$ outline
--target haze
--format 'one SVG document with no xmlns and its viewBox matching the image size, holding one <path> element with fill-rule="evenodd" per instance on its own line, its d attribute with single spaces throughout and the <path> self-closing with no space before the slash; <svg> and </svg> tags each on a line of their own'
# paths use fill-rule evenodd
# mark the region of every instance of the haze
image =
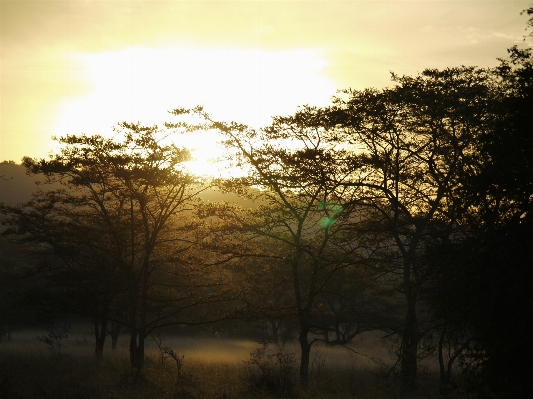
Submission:
<svg viewBox="0 0 533 399">
<path fill-rule="evenodd" d="M 441 68 L 460 65 L 494 66 L 510 46 L 523 42 L 525 19 L 519 12 L 529 6 L 529 1 L 288 1 L 66 1 L 1 1 L 1 93 L 0 160 L 20 160 L 23 156 L 44 157 L 57 147 L 50 137 L 84 132 L 108 134 L 116 123 L 123 120 L 153 124 L 170 119 L 167 111 L 176 107 L 202 104 L 218 118 L 243 122 L 257 127 L 267 125 L 272 115 L 291 114 L 302 104 L 326 105 L 338 89 L 374 87 L 380 88 L 390 84 L 390 70 L 400 74 L 414 74 L 428 67 Z M 200 164 L 217 151 L 201 151 L 206 145 L 193 140 L 186 145 L 196 148 Z"/>
</svg>

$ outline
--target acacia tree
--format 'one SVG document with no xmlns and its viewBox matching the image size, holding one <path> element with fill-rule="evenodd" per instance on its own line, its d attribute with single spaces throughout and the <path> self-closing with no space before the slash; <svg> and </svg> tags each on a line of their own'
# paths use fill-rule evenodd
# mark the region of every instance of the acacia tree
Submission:
<svg viewBox="0 0 533 399">
<path fill-rule="evenodd" d="M 4 214 L 3 224 L 10 226 L 4 233 L 13 240 L 29 247 L 29 251 L 41 259 L 48 255 L 48 262 L 40 262 L 26 273 L 35 274 L 41 281 L 38 290 L 41 298 L 49 298 L 54 303 L 54 307 L 63 312 L 89 317 L 93 320 L 95 331 L 95 353 L 98 360 L 103 359 L 103 349 L 107 332 L 108 319 L 114 316 L 112 305 L 117 296 L 124 287 L 118 274 L 118 270 L 111 254 L 111 245 L 107 240 L 104 226 L 98 225 L 96 220 L 87 217 L 72 201 L 73 197 L 64 190 L 39 191 L 33 195 L 31 201 L 15 206 L 0 205 L 0 213 Z"/>
<path fill-rule="evenodd" d="M 414 390 L 417 373 L 417 356 L 421 335 L 417 307 L 426 277 L 425 266 L 421 259 L 427 238 L 436 224 L 448 228 L 454 226 L 463 211 L 460 205 L 465 173 L 475 173 L 476 143 L 479 137 L 490 128 L 492 117 L 490 106 L 491 74 L 483 69 L 462 67 L 442 70 L 427 70 L 415 77 L 393 75 L 394 87 L 381 90 L 346 91 L 347 98 L 338 98 L 329 110 L 331 122 L 338 126 L 331 139 L 340 143 L 347 143 L 354 149 L 353 157 L 359 167 L 341 184 L 361 188 L 364 194 L 359 197 L 360 203 L 372 209 L 380 216 L 383 235 L 392 245 L 392 254 L 398 259 L 389 270 L 400 275 L 401 283 L 400 288 L 406 300 L 406 316 L 400 332 L 402 339 L 399 356 L 402 385 L 405 390 Z"/>
<path fill-rule="evenodd" d="M 275 279 L 277 285 L 289 280 L 292 293 L 289 305 L 284 299 L 282 308 L 275 309 L 284 316 L 294 316 L 299 326 L 298 339 L 301 351 L 300 374 L 301 387 L 307 388 L 310 350 L 317 337 L 310 335 L 329 329 L 320 306 L 321 297 L 328 289 L 334 291 L 335 276 L 346 270 L 360 268 L 367 255 L 362 248 L 362 238 L 355 235 L 355 226 L 363 221 L 363 216 L 355 216 L 358 187 L 346 187 L 340 183 L 352 169 L 343 162 L 346 153 L 343 149 L 322 140 L 323 122 L 321 114 L 310 110 L 296 118 L 276 118 L 270 127 L 259 131 L 236 123 L 225 123 L 214 121 L 200 108 L 192 110 L 178 109 L 173 112 L 177 115 L 194 114 L 200 116 L 201 122 L 197 124 L 178 123 L 168 125 L 185 127 L 191 130 L 216 129 L 225 136 L 225 145 L 232 154 L 232 159 L 248 171 L 245 177 L 228 179 L 222 183 L 223 189 L 253 198 L 257 206 L 241 211 L 226 207 L 219 215 L 229 221 L 240 239 L 232 245 L 225 242 L 222 248 L 233 257 L 261 258 L 268 259 L 271 267 L 282 268 L 277 273 L 280 279 Z M 270 245 L 260 245 L 269 239 Z"/>
<path fill-rule="evenodd" d="M 112 271 L 114 278 L 105 280 L 118 282 L 107 290 L 113 294 L 119 293 L 127 314 L 127 322 L 130 332 L 130 358 L 132 367 L 141 371 L 144 364 L 144 342 L 150 331 L 167 323 L 177 323 L 176 315 L 199 301 L 193 289 L 184 289 L 186 276 L 190 276 L 184 256 L 196 240 L 195 222 L 187 222 L 187 213 L 197 193 L 201 189 L 181 165 L 189 156 L 188 151 L 171 144 L 162 144 L 158 139 L 162 132 L 157 126 L 149 127 L 124 122 L 116 132 L 118 140 L 108 139 L 101 136 L 71 135 L 58 139 L 63 146 L 59 153 L 46 160 L 23 159 L 29 172 L 46 174 L 49 182 L 57 182 L 65 188 L 60 197 L 56 197 L 63 212 L 57 220 L 75 224 L 76 228 L 86 233 L 91 242 L 83 245 L 84 251 L 77 257 L 100 251 L 98 270 Z M 86 273 L 88 264 L 86 260 L 78 264 Z M 52 241 L 55 234 L 45 233 Z"/>
<path fill-rule="evenodd" d="M 476 390 L 485 397 L 529 397 L 533 391 L 528 369 L 523 367 L 532 356 L 528 326 L 533 320 L 532 304 L 533 298 L 529 284 L 532 277 L 530 265 L 533 261 L 531 246 L 533 238 L 533 165 L 531 155 L 533 151 L 533 123 L 530 111 L 533 107 L 533 62 L 531 51 L 514 48 L 509 49 L 509 58 L 500 60 L 501 64 L 492 71 L 498 79 L 498 95 L 494 98 L 496 118 L 491 130 L 479 138 L 476 173 L 466 176 L 461 205 L 468 211 L 463 214 L 464 236 L 463 241 L 445 240 L 437 241 L 429 253 L 434 274 L 430 298 L 433 310 L 446 325 L 448 334 L 453 340 L 465 335 L 467 344 L 459 354 L 464 371 L 468 371 L 469 388 Z"/>
</svg>

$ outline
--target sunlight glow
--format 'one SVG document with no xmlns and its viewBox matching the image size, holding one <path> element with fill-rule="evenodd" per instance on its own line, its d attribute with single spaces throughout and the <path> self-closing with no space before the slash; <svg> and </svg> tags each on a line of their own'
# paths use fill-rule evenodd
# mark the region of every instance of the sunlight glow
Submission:
<svg viewBox="0 0 533 399">
<path fill-rule="evenodd" d="M 192 173 L 204 177 L 236 177 L 242 175 L 241 171 L 229 165 L 220 159 L 224 151 L 223 147 L 217 143 L 223 139 L 216 131 L 209 131 L 196 134 L 181 135 L 173 140 L 177 145 L 186 147 L 191 150 L 192 160 L 185 163 L 185 167 Z"/>
<path fill-rule="evenodd" d="M 171 118 L 167 111 L 181 106 L 192 107 L 200 104 L 216 118 L 227 121 L 234 120 L 255 127 L 269 125 L 271 116 L 292 114 L 302 104 L 326 105 L 335 91 L 334 83 L 321 75 L 327 64 L 318 50 L 275 51 L 255 50 L 172 48 L 151 49 L 143 48 L 131 48 L 122 51 L 74 55 L 86 67 L 85 82 L 90 89 L 86 95 L 63 103 L 55 124 L 55 132 L 57 136 L 80 133 L 109 135 L 112 127 L 121 121 L 140 122 L 145 125 L 161 124 Z M 196 173 L 206 173 L 214 167 L 208 164 L 207 160 L 220 155 L 215 144 L 202 137 L 199 141 L 192 137 L 182 144 L 194 151 L 195 161 L 190 164 Z"/>
</svg>

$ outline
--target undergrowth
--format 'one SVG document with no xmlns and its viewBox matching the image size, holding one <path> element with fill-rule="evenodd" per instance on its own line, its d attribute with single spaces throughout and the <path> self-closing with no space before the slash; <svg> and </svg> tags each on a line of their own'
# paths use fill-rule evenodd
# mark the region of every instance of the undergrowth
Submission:
<svg viewBox="0 0 533 399">
<path fill-rule="evenodd" d="M 394 382 L 355 365 L 338 364 L 325 353 L 317 349 L 311 363 L 309 389 L 305 392 L 300 389 L 297 380 L 299 359 L 296 354 L 263 345 L 252 351 L 248 360 L 221 360 L 207 361 L 189 354 L 180 355 L 166 347 L 156 348 L 147 352 L 145 367 L 141 376 L 131 372 L 127 350 L 123 347 L 115 351 L 108 350 L 104 352 L 104 360 L 100 363 L 95 360 L 92 346 L 73 343 L 63 348 L 61 357 L 52 355 L 42 344 L 34 346 L 14 343 L 3 343 L 0 347 L 0 399 L 7 399 L 204 399 L 240 399 L 263 398 L 330 399 L 353 398 L 358 399 L 399 398 L 404 396 L 399 394 Z M 409 397 L 416 398 L 441 398 L 438 392 L 421 389 Z"/>
</svg>

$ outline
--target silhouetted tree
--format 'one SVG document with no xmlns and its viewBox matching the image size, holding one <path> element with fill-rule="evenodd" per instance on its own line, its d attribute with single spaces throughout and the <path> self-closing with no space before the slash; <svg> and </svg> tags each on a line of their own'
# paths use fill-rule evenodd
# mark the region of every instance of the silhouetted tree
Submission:
<svg viewBox="0 0 533 399">
<path fill-rule="evenodd" d="M 4 221 L 10 228 L 4 232 L 13 241 L 24 243 L 28 251 L 35 256 L 49 256 L 48 262 L 40 262 L 34 267 L 27 270 L 26 274 L 36 276 L 42 282 L 34 288 L 33 294 L 40 298 L 38 306 L 45 312 L 63 312 L 90 317 L 95 327 L 96 358 L 102 360 L 108 320 L 112 316 L 112 303 L 124 286 L 111 253 L 112 244 L 107 240 L 105 225 L 99 224 L 97 219 L 88 216 L 86 209 L 78 203 L 73 202 L 74 197 L 65 190 L 52 190 L 46 192 L 40 191 L 34 194 L 32 199 L 28 202 L 14 206 L 3 205 L 0 210 L 5 216 Z"/>
<path fill-rule="evenodd" d="M 174 114 L 198 114 L 202 119 L 198 125 L 188 125 L 189 130 L 216 129 L 225 136 L 225 143 L 234 161 L 245 168 L 248 173 L 245 177 L 228 179 L 222 184 L 225 190 L 252 196 L 258 206 L 238 212 L 227 208 L 219 215 L 231 222 L 240 238 L 232 256 L 269 259 L 267 267 L 276 269 L 274 283 L 279 284 L 290 283 L 291 291 L 290 304 L 285 299 L 281 307 L 272 306 L 272 310 L 295 317 L 299 325 L 298 340 L 301 350 L 300 379 L 303 389 L 308 387 L 309 356 L 312 344 L 318 339 L 310 334 L 329 328 L 320 306 L 321 295 L 327 290 L 335 290 L 331 286 L 337 273 L 361 268 L 368 255 L 362 246 L 363 237 L 357 236 L 355 227 L 364 217 L 357 215 L 354 198 L 358 193 L 358 188 L 347 188 L 329 176 L 336 176 L 340 180 L 349 170 L 342 160 L 346 151 L 322 140 L 324 127 L 317 124 L 316 119 L 321 117 L 310 110 L 300 117 L 276 118 L 271 126 L 260 131 L 235 123 L 228 124 L 212 120 L 200 107 L 194 110 L 175 109 Z M 270 245 L 260 245 L 266 238 L 270 241 Z M 224 244 L 227 251 L 231 252 L 231 247 Z"/>
<path fill-rule="evenodd" d="M 402 283 L 399 288 L 406 297 L 406 317 L 401 329 L 402 341 L 400 351 L 401 378 L 404 389 L 414 390 L 417 373 L 418 346 L 421 338 L 417 306 L 426 276 L 421 258 L 427 237 L 436 221 L 448 227 L 455 223 L 461 210 L 459 206 L 463 175 L 471 166 L 477 140 L 489 128 L 492 115 L 488 107 L 491 87 L 489 71 L 481 69 L 461 67 L 442 70 L 427 70 L 415 77 L 393 75 L 394 87 L 382 90 L 346 91 L 347 99 L 338 98 L 330 111 L 331 118 L 338 126 L 333 140 L 350 146 L 352 150 L 353 164 L 358 166 L 340 184 L 351 187 L 359 187 L 363 192 L 358 201 L 380 216 L 383 238 L 391 243 L 390 255 L 398 261 L 390 263 L 390 272 L 400 274 Z"/>
<path fill-rule="evenodd" d="M 469 377 L 470 387 L 485 397 L 529 397 L 533 392 L 528 364 L 532 355 L 528 325 L 533 322 L 533 298 L 529 284 L 532 277 L 530 265 L 533 261 L 532 243 L 533 167 L 532 159 L 533 147 L 533 120 L 530 113 L 533 108 L 533 66 L 530 50 L 520 50 L 515 47 L 509 50 L 510 58 L 503 60 L 494 73 L 498 78 L 498 95 L 494 99 L 494 111 L 497 117 L 490 130 L 480 137 L 477 152 L 475 173 L 466 174 L 462 199 L 465 212 L 462 219 L 461 239 L 443 239 L 429 252 L 434 273 L 430 298 L 436 316 L 446 324 L 447 335 L 453 338 L 462 337 L 468 345 L 461 350 L 460 357 Z"/>
<path fill-rule="evenodd" d="M 95 323 L 95 336 L 97 340 L 97 354 L 103 348 L 108 320 L 114 318 L 109 313 L 111 300 L 115 301 L 117 307 L 125 309 L 130 333 L 130 358 L 132 367 L 142 370 L 144 362 L 144 341 L 152 330 L 166 323 L 176 323 L 178 314 L 199 301 L 191 288 L 184 288 L 191 275 L 187 261 L 187 252 L 197 240 L 196 222 L 187 218 L 191 203 L 201 188 L 181 165 L 188 159 L 188 152 L 171 144 L 161 144 L 161 131 L 156 127 L 144 127 L 137 124 L 122 123 L 116 134 L 121 138 L 116 140 L 84 135 L 64 137 L 58 140 L 63 146 L 59 153 L 46 160 L 23 159 L 25 165 L 31 173 L 42 173 L 48 177 L 48 181 L 59 183 L 63 189 L 41 194 L 32 203 L 9 209 L 17 218 L 14 224 L 21 234 L 31 233 L 34 238 L 50 245 L 62 259 L 65 267 L 59 278 L 68 279 L 59 283 L 80 291 L 78 295 L 80 302 L 90 297 L 104 299 L 94 314 L 100 316 L 101 324 Z M 26 230 L 29 213 L 35 222 L 31 230 Z"/>
</svg>

